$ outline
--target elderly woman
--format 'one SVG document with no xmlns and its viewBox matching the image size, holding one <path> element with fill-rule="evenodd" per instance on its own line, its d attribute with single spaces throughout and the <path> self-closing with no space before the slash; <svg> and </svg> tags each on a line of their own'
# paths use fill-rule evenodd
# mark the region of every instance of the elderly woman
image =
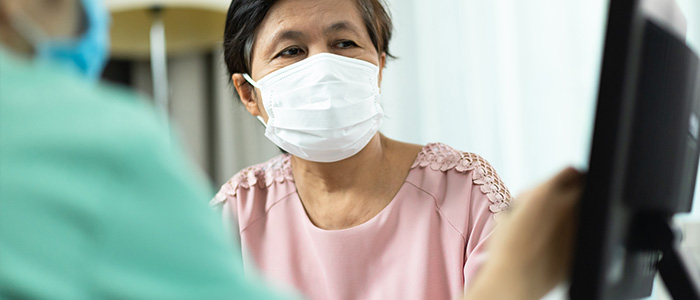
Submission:
<svg viewBox="0 0 700 300">
<path fill-rule="evenodd" d="M 484 246 L 495 225 L 494 216 L 509 206 L 509 192 L 490 165 L 477 154 L 458 151 L 444 144 L 414 145 L 389 139 L 378 132 L 383 116 L 380 100 L 380 88 L 392 27 L 386 8 L 380 0 L 233 0 L 228 13 L 224 41 L 225 60 L 237 93 L 246 109 L 266 126 L 265 136 L 288 153 L 241 171 L 224 184 L 211 203 L 220 207 L 227 223 L 239 233 L 244 255 L 251 259 L 245 269 L 259 268 L 270 281 L 295 288 L 311 299 L 450 299 L 460 294 L 470 283 L 484 258 Z"/>
</svg>

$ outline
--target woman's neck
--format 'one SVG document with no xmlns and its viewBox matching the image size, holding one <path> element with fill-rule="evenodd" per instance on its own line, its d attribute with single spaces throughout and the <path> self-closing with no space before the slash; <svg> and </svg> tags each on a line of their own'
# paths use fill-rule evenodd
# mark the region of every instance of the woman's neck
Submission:
<svg viewBox="0 0 700 300">
<path fill-rule="evenodd" d="M 420 146 L 401 143 L 388 139 L 378 132 L 365 148 L 355 155 L 342 161 L 331 163 L 318 163 L 303 160 L 292 156 L 292 168 L 298 193 L 311 221 L 319 227 L 327 229 L 342 229 L 358 225 L 370 219 L 385 207 L 393 198 L 403 183 L 417 154 L 420 150 Z"/>
<path fill-rule="evenodd" d="M 331 193 L 339 191 L 344 191 L 355 186 L 362 181 L 369 181 L 367 177 L 377 176 L 376 172 L 367 172 L 373 170 L 381 170 L 381 166 L 386 163 L 386 138 L 378 132 L 363 149 L 355 155 L 351 157 L 337 162 L 329 163 L 321 163 L 304 160 L 292 155 L 292 163 L 295 181 L 307 187 Z"/>
</svg>

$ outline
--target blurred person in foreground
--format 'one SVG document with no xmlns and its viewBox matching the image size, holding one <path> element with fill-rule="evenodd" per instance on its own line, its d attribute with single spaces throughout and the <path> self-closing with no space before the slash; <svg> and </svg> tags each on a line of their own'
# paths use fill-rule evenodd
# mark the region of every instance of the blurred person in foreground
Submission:
<svg viewBox="0 0 700 300">
<path fill-rule="evenodd" d="M 252 279 L 244 279 L 236 250 L 205 202 L 210 190 L 179 149 L 169 147 L 167 128 L 146 102 L 126 91 L 96 83 L 107 56 L 108 18 L 100 0 L 0 0 L 0 299 L 271 299 L 277 297 Z M 492 255 L 483 268 L 466 299 L 537 299 L 565 276 L 570 253 L 574 208 L 581 186 L 580 174 L 568 169 L 552 180 L 520 198 L 492 239 Z"/>
<path fill-rule="evenodd" d="M 220 223 L 206 204 L 211 189 L 177 147 L 170 148 L 168 128 L 147 102 L 124 90 L 96 83 L 108 54 L 108 14 L 100 0 L 0 0 L 0 299 L 214 299 L 234 295 L 243 298 L 267 298 L 262 288 L 242 278 L 241 263 L 231 258 L 237 252 L 224 237 Z"/>
</svg>

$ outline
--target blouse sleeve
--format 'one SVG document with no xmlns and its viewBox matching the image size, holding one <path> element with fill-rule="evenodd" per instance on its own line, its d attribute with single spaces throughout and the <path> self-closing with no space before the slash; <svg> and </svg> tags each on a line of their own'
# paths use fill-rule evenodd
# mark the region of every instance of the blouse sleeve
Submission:
<svg viewBox="0 0 700 300">
<path fill-rule="evenodd" d="M 464 289 L 467 290 L 475 278 L 480 268 L 488 257 L 486 249 L 489 237 L 495 228 L 497 222 L 494 214 L 489 208 L 490 203 L 482 192 L 475 188 L 473 191 L 470 206 L 470 221 L 467 230 L 467 240 L 465 252 L 463 272 L 464 276 Z"/>
<path fill-rule="evenodd" d="M 466 290 L 475 278 L 481 266 L 487 258 L 488 254 L 486 250 L 488 239 L 495 228 L 500 214 L 509 208 L 512 196 L 490 163 L 478 155 L 470 153 L 462 153 L 462 160 L 469 162 L 472 178 L 472 186 L 469 205 L 469 215 L 465 230 L 467 238 L 464 261 L 464 286 Z"/>
<path fill-rule="evenodd" d="M 415 160 L 413 167 L 420 167 L 443 172 L 447 177 L 444 187 L 447 190 L 444 195 L 446 199 L 453 199 L 457 201 L 445 201 L 439 205 L 452 224 L 454 224 L 465 241 L 463 272 L 464 280 L 464 289 L 468 288 L 486 257 L 485 247 L 491 233 L 495 228 L 499 214 L 509 208 L 511 196 L 505 185 L 488 161 L 476 154 L 467 152 L 462 152 L 441 143 L 427 144 Z"/>
</svg>

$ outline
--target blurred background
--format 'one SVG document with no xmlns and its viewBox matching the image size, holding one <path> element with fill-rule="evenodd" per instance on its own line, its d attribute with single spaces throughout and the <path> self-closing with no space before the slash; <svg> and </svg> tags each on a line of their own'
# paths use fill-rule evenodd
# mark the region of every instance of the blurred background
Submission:
<svg viewBox="0 0 700 300">
<path fill-rule="evenodd" d="M 420 144 L 443 142 L 460 150 L 478 153 L 489 160 L 515 195 L 569 165 L 586 169 L 592 132 L 608 0 L 492 0 L 388 0 L 395 27 L 391 48 L 398 59 L 389 61 L 382 84 L 382 100 L 387 116 L 381 132 L 391 138 Z M 220 44 L 229 0 L 107 0 L 113 16 L 112 59 L 105 73 L 105 79 L 134 88 L 149 97 L 153 96 L 149 43 L 153 21 L 160 15 L 164 23 L 166 46 L 164 50 L 169 84 L 167 88 L 168 112 L 175 124 L 173 129 L 181 138 L 188 152 L 217 187 L 242 168 L 265 161 L 281 152 L 265 138 L 263 126 L 245 111 L 235 94 L 223 65 Z M 687 19 L 687 41 L 696 51 L 700 50 L 700 0 L 676 0 Z M 700 203 L 697 199 L 696 195 L 694 212 L 681 218 L 687 234 L 687 244 L 700 253 Z M 161 4 L 159 13 L 152 10 L 154 2 Z M 659 300 L 665 297 L 661 291 L 653 296 Z"/>
</svg>

